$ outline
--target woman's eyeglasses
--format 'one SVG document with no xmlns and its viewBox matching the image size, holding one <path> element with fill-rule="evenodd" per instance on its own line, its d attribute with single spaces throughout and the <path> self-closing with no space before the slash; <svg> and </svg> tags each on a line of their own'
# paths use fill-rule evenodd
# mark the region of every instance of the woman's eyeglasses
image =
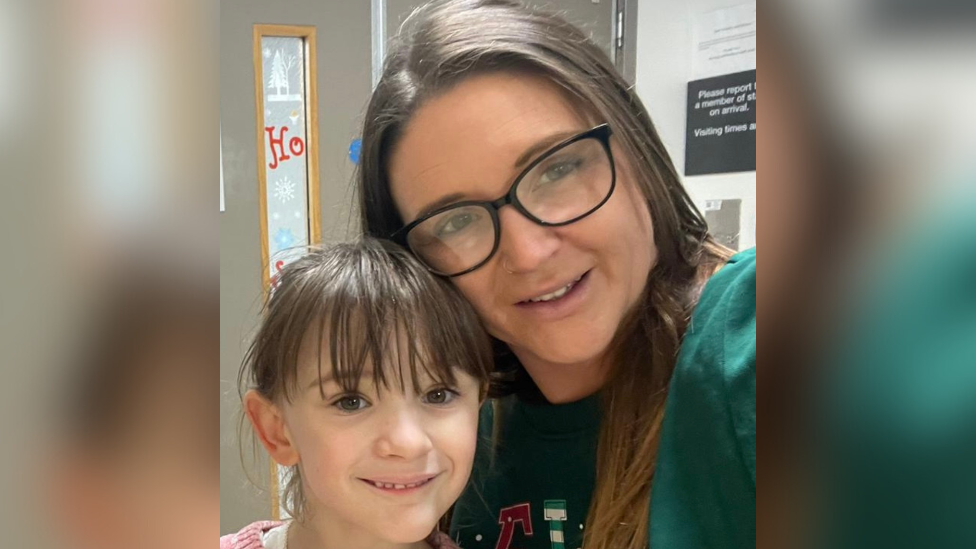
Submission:
<svg viewBox="0 0 976 549">
<path fill-rule="evenodd" d="M 610 198 L 615 186 L 615 168 L 609 144 L 611 130 L 608 124 L 603 124 L 559 143 L 529 164 L 515 180 L 505 195 L 493 201 L 465 201 L 442 207 L 415 220 L 393 234 L 392 239 L 409 248 L 431 271 L 443 276 L 453 277 L 468 273 L 484 265 L 497 251 L 500 239 L 499 209 L 510 204 L 523 215 L 539 225 L 556 227 L 573 223 L 595 212 Z"/>
</svg>

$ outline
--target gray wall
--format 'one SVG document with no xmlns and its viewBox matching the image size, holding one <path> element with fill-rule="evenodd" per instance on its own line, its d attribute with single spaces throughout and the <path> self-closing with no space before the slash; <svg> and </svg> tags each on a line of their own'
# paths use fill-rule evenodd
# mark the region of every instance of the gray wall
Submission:
<svg viewBox="0 0 976 549">
<path fill-rule="evenodd" d="M 352 165 L 347 153 L 350 142 L 357 134 L 370 90 L 370 5 L 368 1 L 324 2 L 317 0 L 221 0 L 221 64 L 221 119 L 226 211 L 220 214 L 221 256 L 221 533 L 235 531 L 250 521 L 270 518 L 270 496 L 250 485 L 242 469 L 238 451 L 237 424 L 240 410 L 236 379 L 247 336 L 257 325 L 261 292 L 261 272 L 256 140 L 254 73 L 252 55 L 252 25 L 258 23 L 314 25 L 317 29 L 319 150 L 323 239 L 328 240 L 344 238 L 350 223 Z M 265 478 L 269 467 L 265 461 L 255 469 Z"/>
</svg>

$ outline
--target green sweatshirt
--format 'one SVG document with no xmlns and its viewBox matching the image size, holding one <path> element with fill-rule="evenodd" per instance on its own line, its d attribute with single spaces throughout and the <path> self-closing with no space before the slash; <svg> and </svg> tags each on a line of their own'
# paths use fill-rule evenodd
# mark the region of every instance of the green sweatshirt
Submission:
<svg viewBox="0 0 976 549">
<path fill-rule="evenodd" d="M 696 540 L 727 539 L 721 547 L 755 546 L 755 249 L 738 254 L 707 284 L 682 347 L 668 399 L 657 472 L 652 489 L 650 541 L 655 548 L 703 547 Z M 600 422 L 600 398 L 599 393 L 572 404 L 529 404 L 512 395 L 482 409 L 478 451 L 470 484 L 456 505 L 450 535 L 463 549 L 579 549 L 595 482 L 596 449 Z M 501 417 L 497 451 L 492 455 L 492 429 L 497 412 Z"/>
<path fill-rule="evenodd" d="M 582 530 L 595 481 L 596 448 L 599 431 L 599 394 L 577 402 L 560 405 L 528 404 L 512 396 L 497 401 L 495 410 L 491 404 L 483 406 L 480 426 L 479 447 L 471 482 L 457 504 L 452 520 L 451 536 L 463 549 L 534 549 L 576 549 L 582 546 Z M 497 453 L 492 464 L 491 435 L 495 411 L 503 418 Z"/>
<path fill-rule="evenodd" d="M 669 390 L 655 476 L 652 485 L 650 516 L 650 548 L 670 549 L 754 548 L 756 544 L 756 361 L 756 251 L 752 249 L 735 255 L 728 265 L 714 275 L 705 288 L 684 339 Z"/>
</svg>

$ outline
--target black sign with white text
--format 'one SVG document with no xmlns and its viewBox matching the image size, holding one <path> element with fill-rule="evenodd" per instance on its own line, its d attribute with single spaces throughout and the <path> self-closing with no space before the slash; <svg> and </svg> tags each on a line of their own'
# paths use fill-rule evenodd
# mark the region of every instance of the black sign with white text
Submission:
<svg viewBox="0 0 976 549">
<path fill-rule="evenodd" d="M 685 175 L 695 175 L 749 171 L 756 171 L 756 70 L 742 72 L 689 82 L 688 89 Z"/>
</svg>

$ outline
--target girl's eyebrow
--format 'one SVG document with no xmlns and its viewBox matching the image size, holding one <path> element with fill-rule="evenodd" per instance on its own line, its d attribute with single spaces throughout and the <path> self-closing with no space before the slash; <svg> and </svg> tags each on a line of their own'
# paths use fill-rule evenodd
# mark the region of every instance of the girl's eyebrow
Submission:
<svg viewBox="0 0 976 549">
<path fill-rule="evenodd" d="M 314 379 L 307 385 L 307 390 L 320 387 L 329 383 L 335 383 L 335 379 L 331 372 L 327 373 L 323 373 L 321 376 Z M 372 379 L 372 370 L 364 370 L 359 377 L 362 378 Z"/>
</svg>

